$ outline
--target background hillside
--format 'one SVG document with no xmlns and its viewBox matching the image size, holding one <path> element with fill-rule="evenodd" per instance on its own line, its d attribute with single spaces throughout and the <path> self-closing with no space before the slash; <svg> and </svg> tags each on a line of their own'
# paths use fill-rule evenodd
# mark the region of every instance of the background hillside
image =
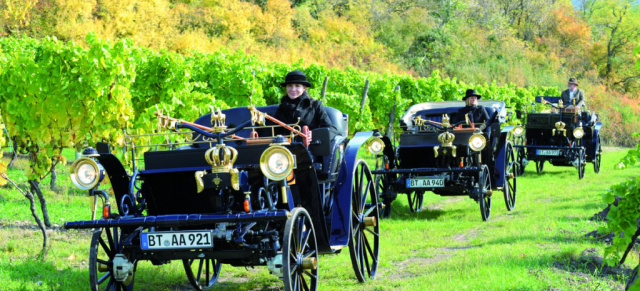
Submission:
<svg viewBox="0 0 640 291">
<path fill-rule="evenodd" d="M 315 65 L 338 69 L 354 68 L 377 73 L 409 74 L 415 77 L 429 77 L 436 71 L 444 78 L 453 78 L 469 84 L 492 84 L 525 87 L 566 87 L 566 80 L 571 76 L 577 77 L 590 100 L 591 108 L 601 113 L 609 128 L 617 133 L 607 140 L 634 145 L 628 136 L 638 124 L 640 75 L 635 67 L 640 36 L 640 9 L 635 1 L 625 0 L 604 1 L 590 0 L 542 0 L 520 1 L 498 0 L 475 1 L 437 0 L 126 0 L 0 0 L 0 33 L 6 36 L 43 38 L 50 36 L 88 46 L 85 40 L 88 32 L 94 32 L 98 38 L 112 40 L 128 38 L 141 47 L 170 51 L 189 56 L 196 52 L 213 53 L 222 50 L 240 51 L 255 56 L 261 61 L 294 64 L 300 68 Z"/>
</svg>

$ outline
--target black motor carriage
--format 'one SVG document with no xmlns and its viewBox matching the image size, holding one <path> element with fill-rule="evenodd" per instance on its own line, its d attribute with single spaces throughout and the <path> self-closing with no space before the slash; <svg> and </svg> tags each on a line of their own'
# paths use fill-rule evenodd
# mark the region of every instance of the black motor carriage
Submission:
<svg viewBox="0 0 640 291">
<path fill-rule="evenodd" d="M 457 124 L 450 124 L 450 120 L 455 120 L 458 109 L 464 106 L 464 101 L 429 102 L 413 105 L 405 114 L 400 122 L 403 131 L 399 136 L 399 143 L 395 148 L 388 136 L 383 137 L 384 147 L 379 145 L 378 165 L 373 172 L 376 176 L 376 186 L 384 206 L 383 217 L 388 217 L 391 212 L 391 204 L 396 198 L 398 193 L 407 194 L 410 211 L 418 211 L 422 207 L 425 190 L 444 196 L 454 196 L 461 195 L 468 196 L 479 203 L 482 220 L 488 220 L 491 212 L 491 200 L 495 190 L 503 191 L 507 209 L 512 210 L 516 203 L 516 176 L 515 159 L 512 143 L 507 139 L 512 126 L 502 126 L 508 119 L 504 101 L 480 100 L 479 104 L 485 107 L 491 118 L 483 124 L 469 124 L 468 119 Z"/>
<path fill-rule="evenodd" d="M 325 108 L 337 130 L 337 134 L 325 127 L 310 131 L 295 125 L 285 125 L 271 117 L 278 106 L 255 107 L 251 106 L 214 112 L 201 117 L 192 123 L 159 115 L 162 124 L 176 131 L 164 134 L 127 135 L 125 144 L 133 156 L 145 147 L 149 148 L 135 164 L 130 175 L 106 143 L 98 143 L 95 150 L 89 148 L 83 157 L 74 162 L 71 177 L 76 186 L 103 200 L 103 218 L 96 220 L 66 222 L 65 229 L 93 229 L 89 258 L 90 290 L 132 290 L 138 261 L 147 260 L 157 266 L 181 259 L 189 282 L 197 290 L 213 287 L 220 273 L 222 264 L 237 266 L 265 266 L 284 281 L 284 290 L 316 290 L 318 285 L 318 254 L 338 253 L 348 245 L 357 279 L 362 282 L 375 276 L 379 260 L 379 204 L 371 172 L 363 160 L 356 159 L 359 149 L 372 138 L 372 132 L 359 132 L 352 139 L 347 138 L 348 116 L 333 108 Z M 104 175 L 108 176 L 113 192 L 112 196 L 98 187 Z M 265 118 L 278 125 L 265 126 Z M 276 134 L 278 130 L 287 132 L 284 136 Z M 118 210 L 111 209 L 112 202 Z"/>
<path fill-rule="evenodd" d="M 525 168 L 530 161 L 535 162 L 537 172 L 542 173 L 546 161 L 555 166 L 568 166 L 577 168 L 579 180 L 584 177 L 587 162 L 593 163 L 595 173 L 599 173 L 602 151 L 599 133 L 602 123 L 598 121 L 598 116 L 579 107 L 563 104 L 560 97 L 538 96 L 535 102 L 545 104 L 551 108 L 537 112 L 529 112 L 523 115 L 521 111 L 517 111 L 518 118 L 524 119 L 524 127 L 520 125 L 514 128 L 516 155 L 518 163 L 518 171 L 520 175 L 524 174 Z"/>
</svg>

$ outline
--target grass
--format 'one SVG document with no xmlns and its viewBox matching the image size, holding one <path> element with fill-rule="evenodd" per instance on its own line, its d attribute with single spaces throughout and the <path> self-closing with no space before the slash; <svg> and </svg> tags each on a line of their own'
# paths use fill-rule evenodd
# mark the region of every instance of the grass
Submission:
<svg viewBox="0 0 640 291">
<path fill-rule="evenodd" d="M 592 167 L 588 167 L 584 180 L 578 180 L 577 170 L 571 168 L 546 165 L 544 174 L 536 174 L 534 165 L 529 165 L 524 176 L 518 178 L 518 201 L 515 211 L 507 212 L 501 191 L 494 195 L 490 222 L 481 222 L 479 205 L 467 197 L 442 197 L 429 193 L 425 194 L 423 210 L 417 213 L 410 213 L 404 194 L 393 203 L 392 217 L 381 222 L 380 266 L 375 280 L 361 284 L 355 280 L 347 248 L 341 254 L 322 256 L 320 262 L 320 290 L 620 290 L 624 285 L 624 276 L 603 276 L 579 260 L 584 250 L 593 249 L 601 255 L 605 244 L 583 237 L 603 224 L 587 219 L 605 207 L 600 197 L 608 187 L 638 173 L 638 167 L 627 170 L 613 170 L 614 166 L 626 152 L 619 149 L 605 149 L 601 174 L 595 174 Z M 0 188 L 0 279 L 3 290 L 88 290 L 88 247 L 91 234 L 87 231 L 68 231 L 57 228 L 49 230 L 51 248 L 45 261 L 40 261 L 36 258 L 42 243 L 42 237 L 30 214 L 28 201 L 18 192 L 11 188 Z M 52 223 L 61 225 L 65 221 L 90 219 L 89 200 L 85 193 L 70 189 L 65 166 L 60 166 L 58 173 L 62 189 L 58 194 L 48 190 L 48 181 L 43 183 Z M 190 290 L 180 261 L 158 267 L 144 261 L 139 264 L 136 274 L 136 287 L 140 290 Z M 266 268 L 245 269 L 224 265 L 220 281 L 214 290 L 277 290 L 282 288 L 282 281 L 268 273 Z M 19 180 L 22 171 L 10 169 L 9 176 Z M 639 259 L 634 253 L 628 262 L 635 262 Z"/>
</svg>

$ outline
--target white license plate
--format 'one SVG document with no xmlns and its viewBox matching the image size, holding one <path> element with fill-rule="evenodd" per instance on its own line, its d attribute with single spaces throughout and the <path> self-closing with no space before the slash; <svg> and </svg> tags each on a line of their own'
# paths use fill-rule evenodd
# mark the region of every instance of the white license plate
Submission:
<svg viewBox="0 0 640 291">
<path fill-rule="evenodd" d="M 182 232 L 144 232 L 140 234 L 141 244 L 141 248 L 145 250 L 160 249 L 181 249 L 204 248 L 213 248 L 212 231 L 184 231 Z"/>
<path fill-rule="evenodd" d="M 417 177 L 415 178 L 411 178 L 406 180 L 406 187 L 409 188 L 439 188 L 444 187 L 444 178 L 433 178 L 421 177 Z"/>
<path fill-rule="evenodd" d="M 554 150 L 538 149 L 537 151 L 537 155 L 552 156 L 559 156 L 560 154 L 560 150 Z"/>
</svg>

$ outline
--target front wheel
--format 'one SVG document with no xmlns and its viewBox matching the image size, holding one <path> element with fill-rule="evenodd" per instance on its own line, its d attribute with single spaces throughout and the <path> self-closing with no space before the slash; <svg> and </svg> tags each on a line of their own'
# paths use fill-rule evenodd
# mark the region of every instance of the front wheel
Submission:
<svg viewBox="0 0 640 291">
<path fill-rule="evenodd" d="M 183 265 L 187 277 L 192 286 L 197 290 L 205 290 L 209 288 L 213 287 L 219 276 L 221 269 L 221 263 L 214 259 L 182 259 Z"/>
<path fill-rule="evenodd" d="M 408 201 L 409 207 L 411 212 L 417 212 L 421 210 L 423 203 L 424 195 L 424 191 L 415 191 L 415 192 L 407 194 Z"/>
<path fill-rule="evenodd" d="M 124 239 L 121 228 L 117 227 L 107 227 L 94 229 L 90 247 L 89 266 L 89 273 L 91 290 L 95 291 L 102 290 L 133 290 L 134 280 L 134 276 L 137 264 L 137 260 L 124 253 L 122 243 Z"/>
<path fill-rule="evenodd" d="M 283 253 L 283 279 L 286 291 L 313 290 L 317 290 L 318 282 L 318 252 L 315 231 L 310 217 L 308 213 L 304 208 L 296 207 L 291 211 L 290 216 L 285 225 L 282 253 Z"/>
<path fill-rule="evenodd" d="M 586 161 L 584 148 L 579 151 L 578 171 L 579 176 L 579 180 L 583 179 L 585 174 L 586 168 Z"/>
<path fill-rule="evenodd" d="M 357 163 L 353 178 L 352 199 L 351 236 L 348 244 L 353 268 L 357 278 L 360 282 L 364 282 L 375 277 L 378 265 L 380 238 L 379 215 L 379 206 L 378 199 L 370 171 L 366 163 L 362 159 Z"/>
<path fill-rule="evenodd" d="M 538 173 L 542 173 L 544 169 L 545 161 L 543 160 L 539 161 L 536 161 L 536 172 Z"/>
<path fill-rule="evenodd" d="M 504 173 L 504 179 L 503 192 L 505 200 L 507 210 L 510 211 L 514 209 L 516 204 L 517 184 L 517 174 L 518 165 L 515 158 L 514 151 L 512 145 L 508 142 L 506 145 L 506 153 Z"/>
<path fill-rule="evenodd" d="M 479 199 L 478 199 L 481 212 L 482 220 L 485 221 L 489 220 L 491 212 L 491 199 L 492 191 L 490 175 L 489 169 L 486 165 L 482 165 L 482 171 L 480 174 L 478 186 L 479 186 Z"/>
</svg>

